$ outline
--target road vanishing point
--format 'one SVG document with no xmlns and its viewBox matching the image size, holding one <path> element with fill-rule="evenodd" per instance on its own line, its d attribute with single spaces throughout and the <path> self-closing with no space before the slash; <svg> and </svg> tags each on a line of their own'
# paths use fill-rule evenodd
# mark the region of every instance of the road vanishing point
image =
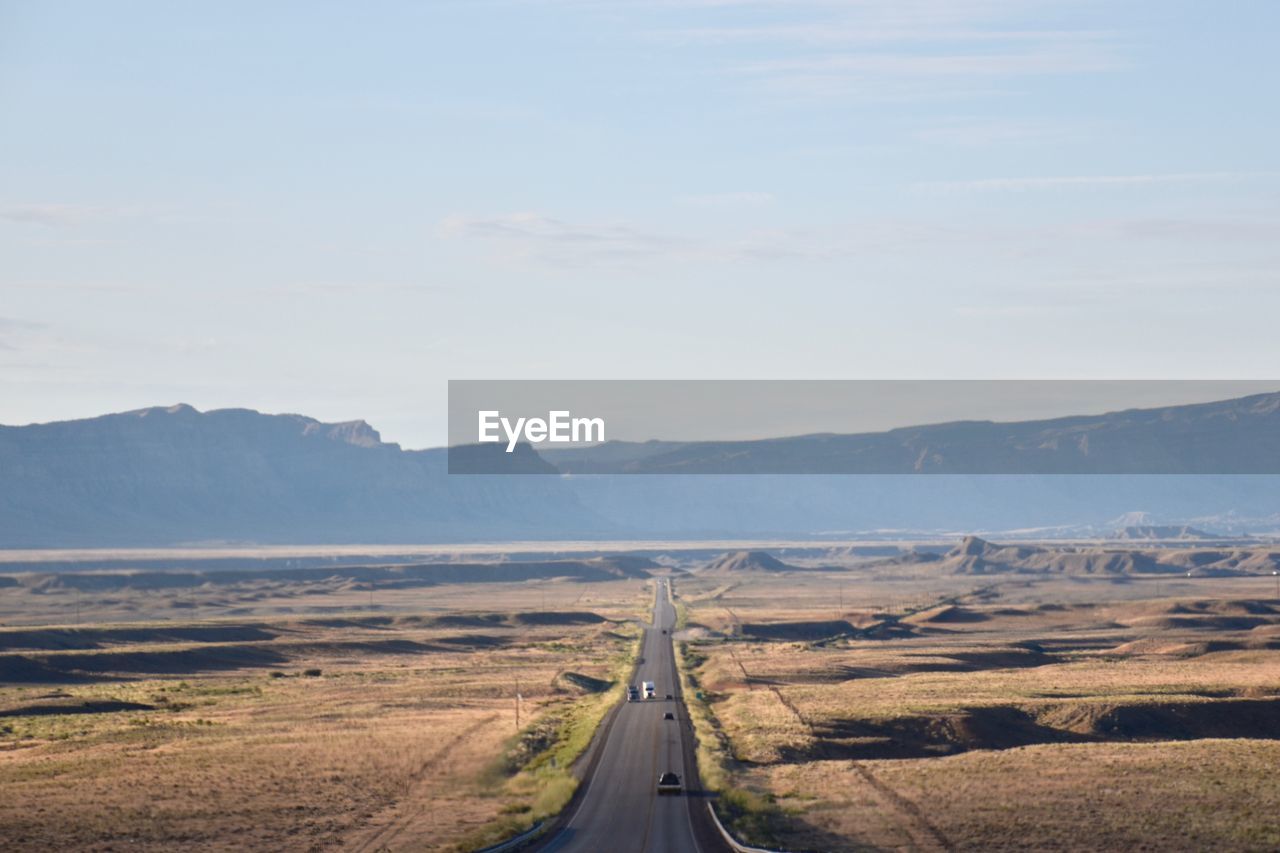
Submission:
<svg viewBox="0 0 1280 853">
<path fill-rule="evenodd" d="M 607 722 L 580 787 L 581 794 L 571 803 L 560 828 L 534 849 L 564 853 L 715 853 L 731 850 L 712 823 L 707 808 L 707 795 L 702 791 L 694 762 L 695 739 L 679 682 L 672 639 L 676 618 L 668 580 L 657 583 L 652 625 L 645 625 L 639 663 L 632 683 L 637 687 L 648 680 L 654 682 L 656 698 L 624 702 Z M 677 795 L 658 795 L 657 782 L 660 773 L 678 773 L 685 789 Z M 674 714 L 674 720 L 663 719 L 666 712 Z"/>
</svg>

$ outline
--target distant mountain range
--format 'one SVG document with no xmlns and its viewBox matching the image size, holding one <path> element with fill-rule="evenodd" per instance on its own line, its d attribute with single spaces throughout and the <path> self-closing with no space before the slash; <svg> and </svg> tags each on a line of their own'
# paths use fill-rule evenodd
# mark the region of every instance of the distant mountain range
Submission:
<svg viewBox="0 0 1280 853">
<path fill-rule="evenodd" d="M 465 540 L 490 537 L 499 526 L 512 538 L 536 536 L 550 525 L 566 535 L 592 535 L 600 525 L 571 492 L 554 488 L 554 479 L 512 476 L 499 486 L 482 478 L 448 477 L 444 450 L 408 451 L 382 440 L 377 431 L 362 421 L 329 425 L 300 415 L 267 415 L 239 409 L 199 412 L 186 404 L 49 424 L 0 429 L 0 542 L 7 547 L 112 545 L 217 541 L 274 542 L 383 542 Z M 516 455 L 533 466 L 546 465 L 524 445 Z"/>
<path fill-rule="evenodd" d="M 826 535 L 835 538 L 872 531 L 889 538 L 907 531 L 943 532 L 1035 528 L 1110 535 L 1118 517 L 1141 518 L 1149 525 L 1187 525 L 1228 534 L 1280 530 L 1280 476 L 1167 474 L 1161 472 L 1280 470 L 1280 394 L 1217 403 L 1020 424 L 960 423 L 858 436 L 814 436 L 749 443 L 669 445 L 607 445 L 585 451 L 536 453 L 526 444 L 502 462 L 553 476 L 450 476 L 446 449 L 405 451 L 362 421 L 329 425 L 300 415 L 268 415 L 241 409 L 200 412 L 186 405 L 146 409 L 78 421 L 0 428 L 0 547 L 91 547 L 218 543 L 414 543 L 548 539 L 766 537 Z M 765 470 L 784 453 L 807 475 L 676 475 L 710 461 L 727 471 Z M 1080 476 L 976 475 L 967 472 L 1004 469 L 1020 458 Z M 1157 477 L 1098 474 L 1126 459 Z M 819 472 L 846 469 L 852 459 L 866 462 L 871 475 L 834 477 Z M 616 472 L 637 467 L 662 473 L 637 477 Z M 496 446 L 463 450 L 472 454 L 500 453 Z M 943 472 L 938 476 L 893 476 L 924 470 Z"/>
<path fill-rule="evenodd" d="M 1119 529 L 1112 538 L 1123 540 L 1144 540 L 1148 541 L 1181 540 L 1205 540 L 1218 538 L 1217 534 L 1207 532 L 1188 525 L 1132 525 Z"/>
<path fill-rule="evenodd" d="M 541 455 L 564 473 L 709 474 L 1115 474 L 1280 474 L 1280 392 L 1217 402 L 1022 422 L 962 421 L 850 435 L 821 434 L 750 441 L 607 443 L 593 447 L 541 451 Z"/>
<path fill-rule="evenodd" d="M 1200 576 L 1216 576 L 1236 574 L 1271 574 L 1280 569 L 1280 552 L 1273 548 L 1231 549 L 1160 549 L 1144 550 L 1139 547 L 1059 547 L 998 545 L 975 536 L 966 536 L 958 545 L 945 554 L 915 552 L 882 561 L 883 565 L 929 565 L 938 572 L 948 574 L 982 574 L 1005 573 L 1088 575 L 1181 574 Z"/>
</svg>

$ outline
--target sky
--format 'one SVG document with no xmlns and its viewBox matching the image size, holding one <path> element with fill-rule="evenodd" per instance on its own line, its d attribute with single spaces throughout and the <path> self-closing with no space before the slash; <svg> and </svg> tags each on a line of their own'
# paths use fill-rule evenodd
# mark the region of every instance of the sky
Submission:
<svg viewBox="0 0 1280 853">
<path fill-rule="evenodd" d="M 445 443 L 447 379 L 1280 378 L 1280 114 L 1276 110 L 1280 4 L 1263 0 L 486 0 L 407 2 L 0 2 L 0 424 L 26 424 L 178 402 L 369 421 L 387 439 L 414 448 Z"/>
</svg>

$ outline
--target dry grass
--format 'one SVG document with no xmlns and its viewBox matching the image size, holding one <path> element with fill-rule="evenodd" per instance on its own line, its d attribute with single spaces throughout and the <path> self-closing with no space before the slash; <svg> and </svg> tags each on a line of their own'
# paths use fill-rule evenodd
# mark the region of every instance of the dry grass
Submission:
<svg viewBox="0 0 1280 853">
<path fill-rule="evenodd" d="M 498 599 L 506 609 L 525 611 L 583 609 L 606 611 L 620 602 L 619 591 L 634 586 L 634 581 L 583 583 L 551 578 L 523 583 L 493 583 L 404 586 L 358 582 L 340 577 L 292 581 L 261 578 L 246 570 L 242 581 L 192 587 L 169 588 L 141 585 L 95 592 L 54 585 L 46 589 L 0 585 L 0 627 L 11 626 L 99 624 L 123 622 L 190 621 L 261 618 L 279 620 L 301 615 L 367 613 L 391 615 L 493 609 Z"/>
<path fill-rule="evenodd" d="M 820 836 L 827 851 L 947 847 L 972 850 L 1274 850 L 1280 843 L 1280 830 L 1272 817 L 1280 806 L 1280 786 L 1268 782 L 1280 757 L 1280 743 L 1270 741 L 1200 740 L 1180 742 L 1035 746 L 999 751 L 980 751 L 940 759 L 864 762 L 861 767 L 878 783 L 919 808 L 919 816 L 888 797 L 848 760 L 774 766 L 746 774 L 753 783 L 778 792 L 780 804 L 792 813 L 795 832 L 788 840 L 797 847 L 811 847 L 810 838 Z M 838 847 L 829 843 L 833 836 L 844 840 Z"/>
<path fill-rule="evenodd" d="M 607 681 L 633 651 L 635 630 L 624 623 L 528 624 L 519 621 L 441 626 L 436 617 L 473 611 L 540 614 L 542 592 L 525 585 L 487 585 L 483 600 L 470 588 L 455 596 L 436 588 L 429 618 L 404 617 L 388 624 L 354 614 L 342 617 L 255 622 L 276 637 L 236 643 L 105 643 L 102 648 L 56 652 L 24 650 L 5 653 L 50 661 L 71 655 L 82 663 L 95 655 L 125 667 L 175 654 L 186 663 L 226 654 L 227 646 L 269 650 L 278 661 L 267 667 L 193 670 L 156 676 L 132 672 L 95 672 L 88 681 L 0 686 L 0 822 L 6 850 L 207 849 L 456 849 L 530 822 L 573 790 L 563 770 L 610 700 L 610 694 L 586 694 L 563 676 L 570 671 Z M 621 618 L 642 613 L 648 598 L 640 581 L 565 591 L 566 602 L 591 597 L 600 610 Z M 540 751 L 516 751 L 515 696 L 517 680 L 523 697 L 521 729 L 550 732 Z M 557 775 L 527 768 L 557 754 Z"/>
<path fill-rule="evenodd" d="M 753 576 L 725 588 L 724 578 L 686 581 L 689 623 L 714 633 L 692 634 L 693 676 L 708 698 L 703 731 L 714 731 L 723 742 L 722 786 L 775 804 L 787 818 L 769 827 L 777 843 L 789 849 L 1274 849 L 1280 835 L 1269 815 L 1280 802 L 1280 788 L 1271 771 L 1280 753 L 1280 606 L 1266 582 L 1252 579 L 1152 584 L 1015 578 L 974 595 L 973 579 L 942 579 L 938 597 L 960 605 L 927 609 L 928 600 L 894 612 L 884 604 L 921 585 L 919 579 L 888 578 L 875 607 L 830 607 L 853 583 L 808 575 L 792 599 L 790 577 Z M 852 634 L 826 642 L 744 640 L 742 625 L 829 620 L 837 614 L 855 627 Z M 893 639 L 870 639 L 859 631 L 879 624 L 902 629 Z"/>
</svg>

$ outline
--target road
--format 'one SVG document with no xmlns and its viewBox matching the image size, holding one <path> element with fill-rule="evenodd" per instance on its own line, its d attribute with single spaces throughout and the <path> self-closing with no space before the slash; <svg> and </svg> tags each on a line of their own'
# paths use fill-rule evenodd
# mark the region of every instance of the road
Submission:
<svg viewBox="0 0 1280 853">
<path fill-rule="evenodd" d="M 618 709 L 592 769 L 582 783 L 583 794 L 571 805 L 566 822 L 538 850 L 592 853 L 684 853 L 690 851 L 717 853 L 728 849 L 709 822 L 706 804 L 693 770 L 693 734 L 679 685 L 672 639 L 676 615 L 670 600 L 666 580 L 658 582 L 652 625 L 645 628 L 640 662 L 633 683 L 638 686 L 649 679 L 656 684 L 657 699 L 623 703 Z M 656 778 L 668 770 L 679 774 L 687 789 L 680 795 L 657 795 Z M 673 712 L 676 720 L 663 720 L 664 712 Z"/>
</svg>

